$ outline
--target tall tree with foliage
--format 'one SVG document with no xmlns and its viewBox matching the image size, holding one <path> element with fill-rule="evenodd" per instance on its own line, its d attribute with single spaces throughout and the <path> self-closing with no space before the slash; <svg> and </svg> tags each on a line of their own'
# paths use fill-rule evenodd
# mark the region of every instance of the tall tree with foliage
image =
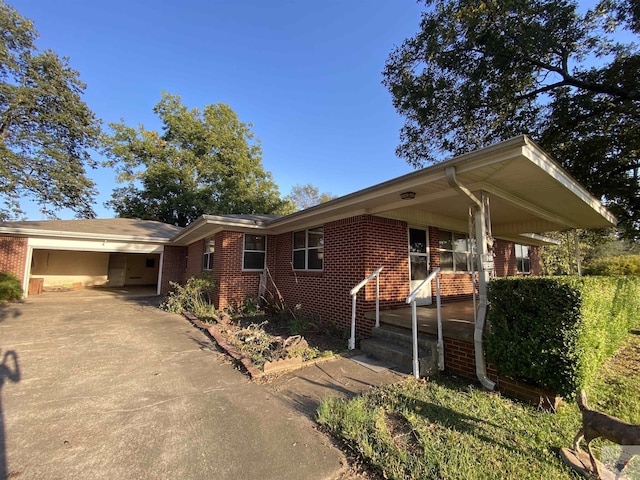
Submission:
<svg viewBox="0 0 640 480">
<path fill-rule="evenodd" d="M 263 169 L 259 141 L 255 138 L 248 125 L 240 121 L 234 111 L 227 105 L 218 103 L 205 106 L 202 110 L 186 108 L 179 96 L 163 92 L 161 101 L 153 108 L 163 124 L 163 133 L 145 129 L 141 124 L 138 128 L 129 127 L 123 122 L 110 124 L 113 133 L 104 137 L 106 154 L 118 168 L 119 180 L 127 185 L 114 190 L 110 205 L 120 217 L 156 220 L 184 227 L 203 214 L 264 214 L 279 213 L 286 203 L 280 199 L 279 191 L 270 174 Z"/>
<path fill-rule="evenodd" d="M 640 134 L 640 50 L 636 44 L 640 30 L 640 3 L 633 0 L 602 0 L 592 9 L 580 14 L 577 3 L 567 0 L 426 0 L 427 11 L 423 13 L 419 32 L 391 53 L 386 63 L 383 82 L 392 94 L 394 106 L 406 119 L 397 153 L 415 167 L 440 160 L 446 155 L 459 154 L 521 134 L 530 134 L 598 198 L 602 198 L 620 221 L 620 227 L 627 238 L 640 240 Z"/>
<path fill-rule="evenodd" d="M 23 17 L 13 8 L 0 0 L 0 196 L 4 205 L 0 210 L 0 220 L 14 219 L 23 215 L 20 199 L 32 199 L 40 204 L 42 213 L 53 216 L 56 210 L 67 208 L 73 210 L 80 217 L 95 217 L 92 207 L 95 190 L 94 184 L 86 175 L 86 167 L 96 167 L 96 162 L 90 157 L 89 150 L 99 145 L 100 123 L 88 106 L 81 99 L 85 86 L 77 72 L 70 67 L 67 58 L 61 58 L 51 50 L 39 52 L 34 43 L 38 35 L 31 21 Z"/>
<path fill-rule="evenodd" d="M 310 183 L 305 185 L 296 184 L 292 188 L 290 195 L 287 196 L 287 199 L 294 204 L 297 210 L 303 210 L 311 207 L 331 200 L 337 197 L 330 193 L 324 192 L 320 193 L 319 189 Z"/>
</svg>

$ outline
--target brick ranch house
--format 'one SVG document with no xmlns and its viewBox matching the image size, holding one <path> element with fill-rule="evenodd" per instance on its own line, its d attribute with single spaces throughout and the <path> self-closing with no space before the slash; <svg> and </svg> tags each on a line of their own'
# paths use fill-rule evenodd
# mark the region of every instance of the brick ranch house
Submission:
<svg viewBox="0 0 640 480">
<path fill-rule="evenodd" d="M 268 272 L 268 288 L 276 288 L 289 306 L 298 306 L 301 312 L 348 329 L 351 322 L 352 308 L 350 290 L 379 267 L 385 267 L 380 276 L 380 306 L 383 311 L 404 306 L 407 295 L 433 270 L 438 268 L 443 302 L 470 297 L 473 291 L 472 272 L 477 272 L 480 300 L 484 293 L 481 286 L 493 276 L 541 274 L 540 247 L 549 241 L 540 233 L 576 228 L 599 228 L 615 225 L 615 218 L 593 197 L 527 136 L 521 136 L 408 174 L 287 216 L 243 215 L 204 215 L 183 229 L 155 222 L 124 219 L 0 223 L 0 270 L 9 270 L 22 279 L 27 296 L 30 282 L 39 277 L 45 288 L 58 284 L 121 286 L 140 284 L 155 284 L 158 294 L 168 293 L 170 281 L 183 283 L 191 276 L 207 272 L 217 281 L 213 299 L 219 310 L 242 303 L 248 297 L 257 298 L 262 273 Z M 364 315 L 375 308 L 375 282 L 369 283 L 358 295 L 356 323 L 359 337 L 369 337 L 375 322 Z M 430 304 L 435 293 L 433 281 L 418 293 L 419 304 Z"/>
</svg>

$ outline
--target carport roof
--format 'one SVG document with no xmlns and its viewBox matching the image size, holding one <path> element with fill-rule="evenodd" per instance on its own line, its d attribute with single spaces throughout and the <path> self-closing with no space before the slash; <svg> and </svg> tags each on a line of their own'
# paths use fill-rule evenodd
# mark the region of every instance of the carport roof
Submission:
<svg viewBox="0 0 640 480">
<path fill-rule="evenodd" d="M 0 234 L 4 233 L 34 237 L 56 237 L 90 239 L 112 239 L 157 242 L 167 242 L 180 232 L 183 228 L 155 221 L 120 218 L 113 219 L 50 220 L 36 221 L 4 222 L 0 224 Z"/>
</svg>

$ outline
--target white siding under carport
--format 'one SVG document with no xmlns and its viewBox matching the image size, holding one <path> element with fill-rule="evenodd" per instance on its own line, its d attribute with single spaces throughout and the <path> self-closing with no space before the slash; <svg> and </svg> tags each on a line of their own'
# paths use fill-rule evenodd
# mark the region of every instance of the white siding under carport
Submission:
<svg viewBox="0 0 640 480">
<path fill-rule="evenodd" d="M 128 241 L 57 238 L 31 237 L 28 242 L 24 291 L 28 291 L 29 278 L 46 278 L 49 286 L 80 283 L 84 286 L 100 285 L 113 286 L 155 284 L 159 293 L 160 275 L 163 258 L 164 245 L 157 243 L 141 243 Z M 110 258 L 125 264 L 125 271 L 122 279 L 114 284 L 108 283 L 110 271 Z"/>
</svg>

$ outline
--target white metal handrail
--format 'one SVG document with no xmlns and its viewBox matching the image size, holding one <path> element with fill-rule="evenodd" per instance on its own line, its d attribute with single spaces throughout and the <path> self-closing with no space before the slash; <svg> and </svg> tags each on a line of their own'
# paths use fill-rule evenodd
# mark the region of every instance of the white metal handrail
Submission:
<svg viewBox="0 0 640 480">
<path fill-rule="evenodd" d="M 417 311 L 416 298 L 419 291 L 425 284 L 435 278 L 436 282 L 436 295 L 437 317 L 437 336 L 438 366 L 439 370 L 444 370 L 444 354 L 442 324 L 441 305 L 440 280 L 438 276 L 441 268 L 438 267 L 414 289 L 406 299 L 406 304 L 411 304 L 412 310 L 412 326 L 413 348 L 413 371 L 415 378 L 419 378 L 418 338 L 417 317 Z"/>
<path fill-rule="evenodd" d="M 357 294 L 371 279 L 376 278 L 376 322 L 374 326 L 379 327 L 379 276 L 384 267 L 381 266 L 358 284 L 349 292 L 352 297 L 352 311 L 351 334 L 348 343 L 348 348 L 351 350 L 355 349 L 356 342 L 355 337 L 356 308 L 357 302 Z"/>
</svg>

